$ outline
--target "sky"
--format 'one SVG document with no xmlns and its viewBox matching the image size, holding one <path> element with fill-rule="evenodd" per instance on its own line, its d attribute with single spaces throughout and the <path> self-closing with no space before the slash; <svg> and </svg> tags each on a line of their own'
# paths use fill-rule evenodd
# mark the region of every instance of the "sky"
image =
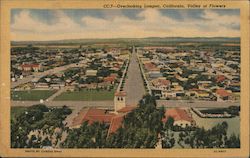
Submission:
<svg viewBox="0 0 250 158">
<path fill-rule="evenodd" d="M 74 39 L 117 38 L 133 38 L 156 37 L 240 37 L 240 9 L 158 9 L 66 9 L 62 10 L 34 9 L 11 9 L 11 41 L 44 41 L 51 40 Z"/>
</svg>

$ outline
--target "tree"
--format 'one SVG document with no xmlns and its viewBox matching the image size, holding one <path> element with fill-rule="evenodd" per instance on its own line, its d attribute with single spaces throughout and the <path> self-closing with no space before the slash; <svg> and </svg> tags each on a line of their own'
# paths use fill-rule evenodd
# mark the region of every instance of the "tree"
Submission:
<svg viewBox="0 0 250 158">
<path fill-rule="evenodd" d="M 165 128 L 168 129 L 173 129 L 174 119 L 173 117 L 168 117 L 166 123 L 165 124 Z"/>
<path fill-rule="evenodd" d="M 50 140 L 49 140 L 47 136 L 42 142 L 42 145 L 45 146 L 51 146 L 52 144 Z"/>
<path fill-rule="evenodd" d="M 239 136 L 237 136 L 234 134 L 233 133 L 225 143 L 225 147 L 230 148 L 240 148 L 240 140 Z"/>
<path fill-rule="evenodd" d="M 27 139 L 29 134 L 32 130 L 40 130 L 46 132 L 43 130 L 50 130 L 51 132 L 51 136 L 54 132 L 55 127 L 64 128 L 64 126 L 63 122 L 67 115 L 71 113 L 73 111 L 64 105 L 62 108 L 49 108 L 44 105 L 40 104 L 36 105 L 34 105 L 30 107 L 29 107 L 19 115 L 15 116 L 13 120 L 11 120 L 11 147 L 16 148 L 23 148 L 28 147 L 39 148 L 43 145 L 38 134 L 37 138 L 34 137 L 36 136 L 31 136 L 31 139 Z"/>
</svg>

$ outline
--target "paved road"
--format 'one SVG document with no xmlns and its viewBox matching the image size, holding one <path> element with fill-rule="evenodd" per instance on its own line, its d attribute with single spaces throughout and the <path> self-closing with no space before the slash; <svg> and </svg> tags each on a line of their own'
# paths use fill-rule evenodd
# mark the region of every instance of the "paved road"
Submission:
<svg viewBox="0 0 250 158">
<path fill-rule="evenodd" d="M 114 105 L 113 100 L 109 100 L 111 101 L 46 101 L 42 103 L 45 104 L 45 105 L 53 107 L 54 106 L 61 106 L 66 105 L 70 107 L 77 108 L 88 107 L 92 107 L 109 108 L 113 108 Z M 11 106 L 31 106 L 35 104 L 40 104 L 40 102 L 38 101 L 11 101 Z"/>
<path fill-rule="evenodd" d="M 23 84 L 31 81 L 35 78 L 40 78 L 44 76 L 58 72 L 63 71 L 69 68 L 77 66 L 77 64 L 73 63 L 75 64 L 64 65 L 66 66 L 57 67 L 53 69 L 48 70 L 43 72 L 36 72 L 32 75 L 27 76 L 22 79 L 19 79 L 19 80 L 15 82 L 11 82 L 11 88 L 14 88 L 21 84 Z"/>
<path fill-rule="evenodd" d="M 133 52 L 130 61 L 130 66 L 129 64 L 127 75 L 127 79 L 125 80 L 125 84 L 124 89 L 126 92 L 127 93 L 126 102 L 127 105 L 137 105 L 138 103 L 142 98 L 145 93 L 144 85 L 143 84 L 143 80 L 141 76 L 139 65 L 135 51 L 133 49 Z"/>
<path fill-rule="evenodd" d="M 159 107 L 163 105 L 163 106 L 168 107 L 202 107 L 206 108 L 213 107 L 213 108 L 218 107 L 224 107 L 235 106 L 235 105 L 239 106 L 241 104 L 238 102 L 225 102 L 209 101 L 194 101 L 192 102 L 184 100 L 157 100 L 156 103 L 157 101 L 157 106 Z"/>
</svg>

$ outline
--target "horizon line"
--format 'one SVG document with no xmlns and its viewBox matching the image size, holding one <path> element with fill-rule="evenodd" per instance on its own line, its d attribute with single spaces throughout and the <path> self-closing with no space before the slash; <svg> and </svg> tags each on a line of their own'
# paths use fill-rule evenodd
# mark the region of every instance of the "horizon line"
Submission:
<svg viewBox="0 0 250 158">
<path fill-rule="evenodd" d="M 122 37 L 106 38 L 78 38 L 64 39 L 60 39 L 44 40 L 10 40 L 10 42 L 44 42 L 48 41 L 52 42 L 68 40 L 104 40 L 111 39 L 109 40 L 113 39 L 111 40 L 120 39 L 139 39 L 156 38 L 240 38 L 240 36 L 233 36 L 235 37 L 227 36 L 204 36 L 206 37 L 200 36 L 187 37 L 183 36 L 178 36 L 174 37 L 176 36 L 156 37 L 152 36 L 154 37 Z"/>
</svg>

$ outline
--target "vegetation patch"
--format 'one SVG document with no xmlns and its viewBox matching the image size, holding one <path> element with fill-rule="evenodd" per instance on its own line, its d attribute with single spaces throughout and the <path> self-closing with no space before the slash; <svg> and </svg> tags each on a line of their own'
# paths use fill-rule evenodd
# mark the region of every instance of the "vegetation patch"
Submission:
<svg viewBox="0 0 250 158">
<path fill-rule="evenodd" d="M 70 101 L 98 101 L 113 100 L 114 96 L 114 89 L 112 90 L 92 90 L 82 89 L 79 91 L 69 92 L 65 92 L 55 98 L 54 100 L 58 101 L 62 100 L 65 101 L 69 100 Z"/>
<path fill-rule="evenodd" d="M 49 108 L 42 104 L 37 104 L 39 105 L 34 105 L 30 107 L 24 108 L 11 108 L 11 147 L 14 148 L 41 148 L 47 145 L 51 146 L 53 140 L 59 141 L 62 136 L 62 132 L 65 128 L 65 123 L 63 123 L 67 115 L 68 115 L 73 111 L 65 106 L 58 108 Z M 56 128 L 60 132 L 56 132 Z M 58 143 L 54 143 L 55 146 Z M 55 138 L 52 140 L 53 136 Z"/>
<path fill-rule="evenodd" d="M 15 119 L 19 117 L 20 115 L 24 113 L 25 110 L 27 110 L 27 107 L 11 107 L 11 120 L 16 121 Z"/>
<path fill-rule="evenodd" d="M 33 101 L 37 101 L 41 99 L 46 99 L 48 98 L 56 92 L 56 90 L 30 90 L 28 91 L 12 91 L 11 94 L 11 99 L 16 101 L 18 100 Z"/>
</svg>

